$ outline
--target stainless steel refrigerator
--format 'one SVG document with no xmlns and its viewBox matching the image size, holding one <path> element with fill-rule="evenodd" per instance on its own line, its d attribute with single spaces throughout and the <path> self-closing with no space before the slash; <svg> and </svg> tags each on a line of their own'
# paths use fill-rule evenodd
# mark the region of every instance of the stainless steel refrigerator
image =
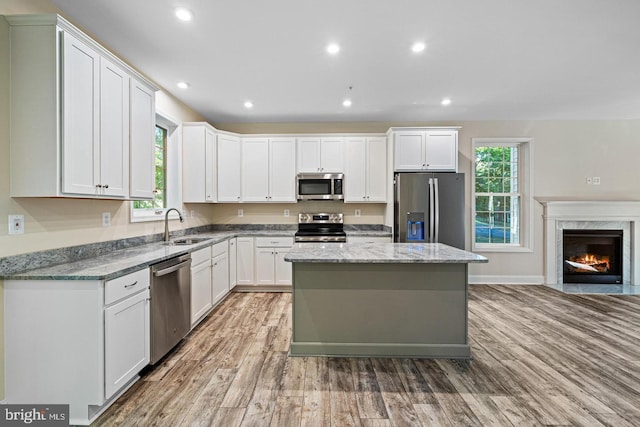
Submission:
<svg viewBox="0 0 640 427">
<path fill-rule="evenodd" d="M 396 173 L 394 177 L 394 242 L 442 243 L 465 250 L 464 203 L 464 173 Z"/>
</svg>

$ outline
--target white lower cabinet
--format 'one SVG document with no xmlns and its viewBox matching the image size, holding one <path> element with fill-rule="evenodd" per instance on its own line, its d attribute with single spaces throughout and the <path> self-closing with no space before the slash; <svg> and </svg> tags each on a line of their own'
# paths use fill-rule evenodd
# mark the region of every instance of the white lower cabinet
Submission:
<svg viewBox="0 0 640 427">
<path fill-rule="evenodd" d="M 237 267 L 236 272 L 237 276 L 236 285 L 254 285 L 254 237 L 237 237 L 236 252 L 237 250 Z"/>
<path fill-rule="evenodd" d="M 258 237 L 256 240 L 256 285 L 292 285 L 292 273 L 291 263 L 284 261 L 284 257 L 293 246 L 293 238 L 289 237 Z"/>
<path fill-rule="evenodd" d="M 191 253 L 192 260 L 191 269 L 191 324 L 193 328 L 209 311 L 212 307 L 212 286 L 211 263 L 211 246 Z"/>
<path fill-rule="evenodd" d="M 141 369 L 149 363 L 150 347 L 149 287 L 150 274 L 148 269 L 143 269 L 112 280 L 8 280 L 4 281 L 5 325 L 5 403 L 44 402 L 69 404 L 69 424 L 74 425 L 87 425 L 111 404 L 116 397 L 132 384 Z"/>
<path fill-rule="evenodd" d="M 215 244 L 212 248 L 211 270 L 212 272 L 212 302 L 214 305 L 221 301 L 230 291 L 229 282 L 228 242 L 226 241 Z"/>
<path fill-rule="evenodd" d="M 228 241 L 229 248 L 228 246 L 229 254 L 229 289 L 232 290 L 236 286 L 237 282 L 237 238 L 233 238 Z"/>
<path fill-rule="evenodd" d="M 149 318 L 150 312 L 149 291 L 146 290 L 111 306 L 105 308 L 105 394 L 107 398 L 114 394 L 136 376 L 138 372 L 148 364 L 150 359 L 150 330 Z"/>
</svg>

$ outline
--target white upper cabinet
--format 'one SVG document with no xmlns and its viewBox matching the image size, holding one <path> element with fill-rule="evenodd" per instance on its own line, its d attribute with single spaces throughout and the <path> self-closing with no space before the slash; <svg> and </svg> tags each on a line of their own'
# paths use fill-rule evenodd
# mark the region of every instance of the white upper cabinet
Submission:
<svg viewBox="0 0 640 427">
<path fill-rule="evenodd" d="M 295 185 L 295 176 L 296 178 L 295 163 L 296 159 L 295 154 L 295 138 L 271 138 L 269 142 L 269 201 L 274 202 L 296 202 Z"/>
<path fill-rule="evenodd" d="M 134 199 L 154 199 L 155 195 L 155 93 L 136 78 L 131 78 L 130 107 L 130 197 Z"/>
<path fill-rule="evenodd" d="M 129 156 L 130 138 L 129 131 L 130 117 L 129 113 L 130 105 L 129 98 L 130 78 L 124 70 L 102 57 L 100 71 L 100 182 L 102 193 L 106 195 L 125 197 L 129 194 Z"/>
<path fill-rule="evenodd" d="M 63 33 L 62 71 L 63 81 L 62 143 L 63 192 L 84 195 L 90 195 L 99 194 L 100 180 L 100 104 L 99 100 L 100 88 L 100 58 L 97 52 L 67 33 Z"/>
<path fill-rule="evenodd" d="M 414 130 L 394 131 L 395 171 L 457 171 L 458 145 L 458 129 L 418 129 Z"/>
<path fill-rule="evenodd" d="M 344 170 L 344 146 L 342 137 L 302 137 L 297 139 L 297 173 L 342 173 Z"/>
<path fill-rule="evenodd" d="M 386 202 L 387 177 L 386 172 L 386 137 L 348 137 L 345 141 L 345 202 Z"/>
<path fill-rule="evenodd" d="M 215 129 L 206 123 L 183 123 L 183 159 L 183 187 L 182 191 L 183 195 L 183 202 L 189 203 L 206 202 L 213 202 L 217 201 L 216 192 L 216 138 Z"/>
<path fill-rule="evenodd" d="M 132 171 L 136 170 L 138 179 L 138 164 L 151 165 L 153 160 L 153 134 L 149 126 L 145 125 L 145 159 L 140 159 L 138 131 L 141 127 L 135 119 L 135 112 L 140 110 L 130 89 L 134 80 L 146 91 L 148 99 L 144 106 L 145 115 L 155 117 L 155 86 L 94 41 L 57 15 L 31 16 L 7 16 L 10 25 L 11 127 L 11 196 L 16 197 L 86 197 L 124 199 L 129 198 L 153 198 L 153 169 L 146 168 L 149 173 L 144 186 L 145 192 L 131 191 Z"/>
<path fill-rule="evenodd" d="M 242 143 L 242 200 L 246 202 L 295 202 L 295 138 L 243 138 Z"/>
<path fill-rule="evenodd" d="M 217 134 L 217 202 L 239 202 L 241 198 L 241 143 L 239 138 L 231 135 L 223 134 Z"/>
</svg>

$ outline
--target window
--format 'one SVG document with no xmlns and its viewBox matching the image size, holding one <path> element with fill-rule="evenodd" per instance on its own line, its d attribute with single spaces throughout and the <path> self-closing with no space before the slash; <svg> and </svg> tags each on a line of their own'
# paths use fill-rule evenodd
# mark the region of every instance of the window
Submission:
<svg viewBox="0 0 640 427">
<path fill-rule="evenodd" d="M 532 227 L 530 165 L 532 140 L 528 138 L 523 139 L 505 138 L 490 139 L 486 138 L 473 138 L 474 155 L 473 192 L 473 225 L 472 229 L 473 249 L 481 251 L 531 251 L 530 231 Z"/>
<path fill-rule="evenodd" d="M 149 200 L 132 201 L 131 206 L 131 222 L 154 221 L 164 220 L 164 214 L 168 207 L 181 207 L 180 183 L 179 179 L 180 173 L 180 147 L 178 137 L 180 132 L 177 132 L 178 123 L 159 113 L 156 116 L 155 149 L 155 199 Z"/>
</svg>

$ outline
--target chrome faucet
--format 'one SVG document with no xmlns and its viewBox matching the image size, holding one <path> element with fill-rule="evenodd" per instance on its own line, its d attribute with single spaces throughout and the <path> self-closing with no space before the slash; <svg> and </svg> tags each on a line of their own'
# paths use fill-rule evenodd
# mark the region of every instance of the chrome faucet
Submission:
<svg viewBox="0 0 640 427">
<path fill-rule="evenodd" d="M 183 217 L 180 211 L 176 208 L 171 208 L 166 211 L 165 216 L 164 240 L 166 242 L 170 241 L 169 240 L 169 235 L 168 220 L 168 216 L 171 211 L 175 211 L 178 213 L 181 224 L 184 220 Z"/>
</svg>

